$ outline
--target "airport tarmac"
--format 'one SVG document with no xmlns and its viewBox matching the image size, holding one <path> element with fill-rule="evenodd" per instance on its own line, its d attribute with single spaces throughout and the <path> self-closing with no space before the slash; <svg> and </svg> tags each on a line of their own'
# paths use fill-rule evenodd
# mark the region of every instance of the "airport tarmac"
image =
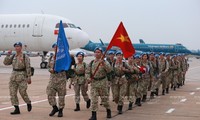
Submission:
<svg viewBox="0 0 200 120">
<path fill-rule="evenodd" d="M 142 107 L 138 107 L 134 106 L 132 110 L 128 110 L 128 102 L 126 99 L 123 111 L 124 111 L 122 115 L 117 115 L 117 105 L 111 101 L 110 102 L 112 113 L 112 118 L 109 120 L 200 120 L 200 73 L 200 60 L 194 59 L 196 58 L 191 58 L 189 61 L 190 66 L 189 70 L 186 75 L 186 84 L 179 89 L 175 91 L 170 90 L 168 94 L 164 96 L 160 95 L 154 99 L 148 101 L 142 104 Z M 31 57 L 31 63 L 34 68 L 35 66 L 35 74 L 32 78 L 32 84 L 28 86 L 28 93 L 31 99 L 33 106 L 32 112 L 27 112 L 26 105 L 18 93 L 20 104 L 21 115 L 10 115 L 10 112 L 14 109 L 11 105 L 9 97 L 9 92 L 8 85 L 10 74 L 12 70 L 11 66 L 3 66 L 3 60 L 5 56 L 1 56 L 0 59 L 0 116 L 0 120 L 44 120 L 48 119 L 51 120 L 55 119 L 64 120 L 88 120 L 91 115 L 91 111 L 85 107 L 86 105 L 81 96 L 81 111 L 77 112 L 74 112 L 75 105 L 74 98 L 74 93 L 73 89 L 67 89 L 66 102 L 65 100 L 66 105 L 64 109 L 64 115 L 61 119 L 56 116 L 50 117 L 48 115 L 52 109 L 48 102 L 46 92 L 46 87 L 48 83 L 49 79 L 49 73 L 47 69 L 40 69 L 39 65 L 41 61 L 41 57 Z M 99 105 L 99 109 L 97 115 L 98 120 L 106 120 L 106 112 L 105 108 Z M 86 57 L 85 60 L 87 62 L 93 58 L 91 57 Z"/>
</svg>

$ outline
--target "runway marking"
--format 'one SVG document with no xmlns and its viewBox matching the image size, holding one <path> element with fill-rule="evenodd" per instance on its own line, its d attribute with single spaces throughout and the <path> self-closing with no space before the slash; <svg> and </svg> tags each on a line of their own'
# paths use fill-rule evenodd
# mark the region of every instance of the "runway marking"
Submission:
<svg viewBox="0 0 200 120">
<path fill-rule="evenodd" d="M 48 101 L 48 99 L 43 99 L 45 100 L 34 101 L 36 102 L 31 102 L 31 104 L 35 104 L 43 102 Z M 13 108 L 13 106 L 10 107 L 0 108 L 0 112 L 1 111 Z M 76 94 L 69 94 L 64 97 L 67 97 L 72 96 Z M 21 107 L 22 106 L 26 106 L 28 104 L 20 104 L 19 106 Z M 57 98 L 57 97 L 56 96 L 56 98 Z"/>
<path fill-rule="evenodd" d="M 189 68 L 191 70 L 199 68 L 200 66 L 195 67 Z"/>
<path fill-rule="evenodd" d="M 196 92 L 191 92 L 190 95 L 194 95 L 195 93 Z"/>
<path fill-rule="evenodd" d="M 200 90 L 200 88 L 196 88 L 196 90 Z"/>
<path fill-rule="evenodd" d="M 172 108 L 167 111 L 165 112 L 168 113 L 172 113 L 175 109 L 176 108 Z"/>
<path fill-rule="evenodd" d="M 184 102 L 188 99 L 181 99 L 180 102 Z"/>
</svg>

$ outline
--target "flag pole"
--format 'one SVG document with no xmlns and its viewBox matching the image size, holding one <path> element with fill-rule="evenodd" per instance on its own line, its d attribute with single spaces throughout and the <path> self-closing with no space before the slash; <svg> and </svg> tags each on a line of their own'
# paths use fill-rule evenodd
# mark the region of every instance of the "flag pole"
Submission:
<svg viewBox="0 0 200 120">
<path fill-rule="evenodd" d="M 92 82 L 97 71 L 98 70 L 101 63 L 99 63 L 94 72 L 91 76 L 91 80 Z M 103 60 L 108 50 L 107 48 L 106 50 L 101 58 L 101 60 Z"/>
</svg>

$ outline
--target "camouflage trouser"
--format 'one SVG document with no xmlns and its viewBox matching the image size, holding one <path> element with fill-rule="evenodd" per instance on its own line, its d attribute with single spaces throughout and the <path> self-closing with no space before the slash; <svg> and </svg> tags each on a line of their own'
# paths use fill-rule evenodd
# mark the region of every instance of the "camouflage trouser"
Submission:
<svg viewBox="0 0 200 120">
<path fill-rule="evenodd" d="M 127 91 L 127 83 L 122 83 L 124 84 L 115 84 L 113 87 L 114 94 L 113 94 L 115 102 L 117 103 L 115 104 L 122 105 L 124 104 L 124 99 L 126 95 Z"/>
<path fill-rule="evenodd" d="M 162 90 L 165 90 L 166 88 L 166 84 L 167 80 L 165 75 L 161 75 L 161 80 L 162 84 L 161 82 L 162 86 Z"/>
<path fill-rule="evenodd" d="M 27 86 L 28 88 L 27 83 L 27 81 L 26 80 L 18 81 L 11 80 L 9 83 L 10 97 L 12 105 L 19 105 L 19 103 L 17 95 L 17 91 L 19 90 L 19 92 L 24 101 L 28 104 L 32 103 L 31 102 L 28 96 L 27 91 Z"/>
<path fill-rule="evenodd" d="M 135 89 L 134 91 L 135 84 L 138 84 L 134 81 L 129 81 L 127 85 L 127 94 L 129 102 L 133 102 L 134 101 L 135 93 Z"/>
<path fill-rule="evenodd" d="M 56 100 L 56 93 L 58 93 L 58 97 L 59 107 L 60 109 L 64 108 L 65 104 L 66 87 L 66 80 L 63 80 L 57 83 L 54 83 L 53 80 L 50 80 L 46 90 L 48 98 L 49 104 L 52 106 L 57 105 Z"/>
<path fill-rule="evenodd" d="M 183 75 L 181 71 L 178 75 L 178 83 L 181 84 L 182 84 L 183 79 Z"/>
<path fill-rule="evenodd" d="M 166 88 L 169 88 L 170 84 L 172 80 L 172 73 L 169 73 L 166 77 Z"/>
<path fill-rule="evenodd" d="M 106 109 L 110 109 L 109 100 L 108 88 L 107 85 L 108 87 L 108 82 L 106 78 L 102 80 L 93 80 L 91 84 L 91 91 L 90 89 L 91 95 L 91 111 L 97 111 L 98 109 L 98 97 L 100 96 L 102 104 Z"/>
<path fill-rule="evenodd" d="M 151 78 L 152 83 L 151 88 L 151 92 L 155 92 L 156 87 L 157 88 L 156 84 L 157 85 L 156 83 L 158 82 L 158 78 L 157 80 L 154 76 L 152 77 Z"/>
<path fill-rule="evenodd" d="M 143 86 L 142 84 L 143 89 L 142 93 L 143 95 L 147 95 L 148 88 L 150 83 L 150 78 L 142 78 L 142 82 Z"/>
<path fill-rule="evenodd" d="M 76 84 L 74 85 L 75 97 L 75 101 L 76 103 L 80 103 L 80 90 L 81 92 L 81 93 L 85 101 L 88 101 L 89 99 L 89 97 L 87 93 L 87 89 L 86 89 L 84 84 Z"/>
<path fill-rule="evenodd" d="M 138 98 L 142 98 L 143 94 L 142 95 L 143 88 L 142 84 L 143 86 L 143 84 L 141 80 L 140 79 L 135 83 L 137 84 L 134 84 L 135 97 Z"/>
<path fill-rule="evenodd" d="M 173 80 L 172 78 L 172 83 L 175 88 L 178 82 L 178 74 L 172 74 Z"/>
</svg>

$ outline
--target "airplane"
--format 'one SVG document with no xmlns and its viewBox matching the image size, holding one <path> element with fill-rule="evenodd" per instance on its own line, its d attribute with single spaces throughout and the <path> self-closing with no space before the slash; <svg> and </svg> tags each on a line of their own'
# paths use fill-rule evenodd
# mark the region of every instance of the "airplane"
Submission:
<svg viewBox="0 0 200 120">
<path fill-rule="evenodd" d="M 186 47 L 179 43 L 175 44 L 147 44 L 141 39 L 140 38 L 140 42 L 139 44 L 137 43 L 133 43 L 133 45 L 136 51 L 149 52 L 156 52 L 154 53 L 162 52 L 174 54 L 179 53 L 191 54 L 192 52 L 186 48 Z M 81 48 L 87 50 L 92 51 L 97 47 L 102 47 L 105 51 L 108 45 L 108 43 L 103 43 L 103 45 L 101 40 L 100 40 L 101 42 L 99 43 L 95 43 L 91 41 L 88 42 L 88 44 Z"/>
<path fill-rule="evenodd" d="M 41 68 L 45 68 L 47 67 L 47 63 L 45 58 L 48 52 L 48 51 L 52 51 L 52 47 L 51 49 L 52 44 L 56 42 L 57 40 L 59 25 L 60 20 L 62 20 L 66 35 L 69 45 L 70 49 L 80 48 L 81 47 L 87 44 L 89 40 L 89 37 L 87 33 L 83 31 L 80 27 L 78 27 L 69 20 L 63 17 L 53 15 L 43 14 L 1 14 L 0 17 L 0 51 L 5 51 L 10 49 L 12 50 L 14 49 L 13 45 L 14 43 L 19 41 L 23 43 L 24 52 L 25 51 L 43 52 L 42 59 L 42 61 L 40 65 Z"/>
</svg>

